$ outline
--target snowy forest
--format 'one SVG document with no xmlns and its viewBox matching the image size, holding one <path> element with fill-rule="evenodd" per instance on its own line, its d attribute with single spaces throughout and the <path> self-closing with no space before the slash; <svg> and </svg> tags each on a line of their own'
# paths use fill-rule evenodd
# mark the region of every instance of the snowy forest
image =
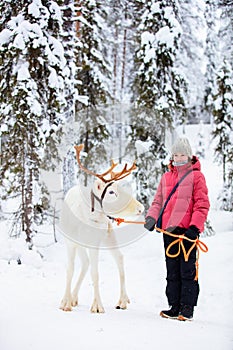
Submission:
<svg viewBox="0 0 233 350">
<path fill-rule="evenodd" d="M 97 171 L 103 166 L 108 167 L 111 158 L 119 160 L 128 159 L 137 161 L 137 171 L 133 173 L 138 199 L 148 208 L 160 177 L 169 161 L 168 145 L 174 140 L 176 127 L 200 124 L 200 132 L 195 135 L 199 158 L 204 157 L 201 126 L 209 124 L 215 147 L 213 161 L 221 167 L 223 187 L 218 195 L 222 210 L 233 211 L 233 132 L 233 0 L 108 0 L 17 0 L 0 1 L 0 119 L 1 123 L 0 140 L 1 169 L 0 184 L 0 220 L 10 222 L 9 234 L 12 238 L 24 234 L 30 249 L 39 227 L 48 221 L 52 226 L 59 216 L 59 206 L 56 201 L 61 200 L 80 174 L 74 154 L 73 145 L 83 143 L 85 147 L 85 166 Z M 52 190 L 51 182 L 58 183 L 56 190 Z M 142 152 L 140 147 L 145 147 L 146 152 Z"/>
</svg>

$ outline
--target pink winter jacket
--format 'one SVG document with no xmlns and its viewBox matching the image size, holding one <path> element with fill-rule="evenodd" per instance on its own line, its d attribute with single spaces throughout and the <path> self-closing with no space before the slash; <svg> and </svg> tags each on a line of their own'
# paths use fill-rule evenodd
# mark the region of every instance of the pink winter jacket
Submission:
<svg viewBox="0 0 233 350">
<path fill-rule="evenodd" d="M 200 172 L 201 168 L 200 163 L 197 157 L 193 155 L 192 164 L 190 163 L 177 167 L 173 166 L 171 161 L 170 167 L 170 171 L 165 173 L 162 177 L 155 196 L 146 216 L 151 216 L 157 221 L 161 209 L 169 194 L 175 185 L 186 172 L 192 168 L 198 170 L 190 173 L 180 184 L 170 199 L 163 214 L 162 221 L 162 229 L 166 229 L 170 227 L 178 227 L 187 228 L 192 225 L 194 225 L 202 232 L 204 229 L 204 223 L 205 223 L 210 205 L 208 197 L 208 191 L 204 175 Z"/>
</svg>

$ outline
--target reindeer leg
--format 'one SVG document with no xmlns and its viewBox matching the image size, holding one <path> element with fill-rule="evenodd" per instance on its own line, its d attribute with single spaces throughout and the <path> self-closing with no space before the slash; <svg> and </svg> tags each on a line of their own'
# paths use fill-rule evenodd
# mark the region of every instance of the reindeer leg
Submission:
<svg viewBox="0 0 233 350">
<path fill-rule="evenodd" d="M 76 245 L 71 242 L 67 242 L 67 257 L 68 261 L 67 262 L 66 281 L 66 287 L 64 295 L 60 305 L 60 309 L 62 309 L 64 311 L 71 311 L 72 309 L 72 303 L 71 286 L 74 270 L 74 264 L 76 252 Z"/>
<path fill-rule="evenodd" d="M 90 256 L 91 274 L 93 283 L 94 291 L 94 298 L 93 303 L 91 307 L 91 312 L 96 313 L 104 313 L 105 311 L 102 304 L 100 296 L 99 287 L 99 282 L 98 265 L 98 261 L 99 253 L 98 249 L 90 249 L 89 252 L 90 250 L 89 258 Z"/>
<path fill-rule="evenodd" d="M 125 283 L 125 282 L 124 261 L 123 256 L 119 249 L 111 249 L 111 253 L 116 262 L 118 268 L 120 280 L 120 298 L 116 306 L 116 309 L 127 309 L 127 303 L 130 303 L 130 301 L 127 295 Z"/>
<path fill-rule="evenodd" d="M 73 290 L 72 295 L 72 306 L 77 306 L 78 304 L 78 293 L 81 285 L 88 269 L 89 265 L 89 261 L 87 253 L 85 248 L 84 248 L 80 246 L 77 248 L 77 252 L 80 260 L 81 265 L 81 269 L 79 277 L 77 282 Z"/>
</svg>

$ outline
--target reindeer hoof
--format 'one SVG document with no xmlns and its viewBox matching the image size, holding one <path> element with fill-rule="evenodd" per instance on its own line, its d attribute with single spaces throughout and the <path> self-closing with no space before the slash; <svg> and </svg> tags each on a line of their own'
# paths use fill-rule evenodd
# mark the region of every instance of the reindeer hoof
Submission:
<svg viewBox="0 0 233 350">
<path fill-rule="evenodd" d="M 93 313 L 105 313 L 105 312 L 104 308 L 101 307 L 97 308 L 93 308 L 92 306 L 91 311 Z"/>
<path fill-rule="evenodd" d="M 120 306 L 118 305 L 114 308 L 122 310 L 126 310 L 127 309 L 127 305 L 123 306 Z"/>
<path fill-rule="evenodd" d="M 70 299 L 68 299 L 64 298 L 61 302 L 60 306 L 59 308 L 64 311 L 72 311 L 72 303 Z"/>
<path fill-rule="evenodd" d="M 127 297 L 120 299 L 116 307 L 114 308 L 123 310 L 127 309 L 127 304 L 131 302 L 130 301 L 128 297 Z"/>
<path fill-rule="evenodd" d="M 105 313 L 105 311 L 103 309 L 99 310 L 100 309 L 95 310 L 91 309 L 91 313 Z"/>
<path fill-rule="evenodd" d="M 102 305 L 103 304 L 100 304 L 95 301 L 93 303 L 90 311 L 93 313 L 105 313 L 105 311 Z"/>
<path fill-rule="evenodd" d="M 68 312 L 72 311 L 72 307 L 66 307 L 60 306 L 59 309 L 64 310 L 62 311 Z"/>
</svg>

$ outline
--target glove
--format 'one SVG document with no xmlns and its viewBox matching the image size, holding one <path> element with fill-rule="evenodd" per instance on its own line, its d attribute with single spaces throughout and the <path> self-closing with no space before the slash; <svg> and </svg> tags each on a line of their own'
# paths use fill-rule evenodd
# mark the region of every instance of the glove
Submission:
<svg viewBox="0 0 233 350">
<path fill-rule="evenodd" d="M 153 217 L 149 216 L 145 218 L 146 222 L 144 225 L 145 228 L 150 231 L 153 231 L 155 227 L 156 221 Z"/>
<path fill-rule="evenodd" d="M 199 232 L 199 229 L 194 225 L 192 225 L 186 230 L 185 235 L 186 237 L 190 239 L 194 240 L 199 237 L 200 230 Z"/>
</svg>

